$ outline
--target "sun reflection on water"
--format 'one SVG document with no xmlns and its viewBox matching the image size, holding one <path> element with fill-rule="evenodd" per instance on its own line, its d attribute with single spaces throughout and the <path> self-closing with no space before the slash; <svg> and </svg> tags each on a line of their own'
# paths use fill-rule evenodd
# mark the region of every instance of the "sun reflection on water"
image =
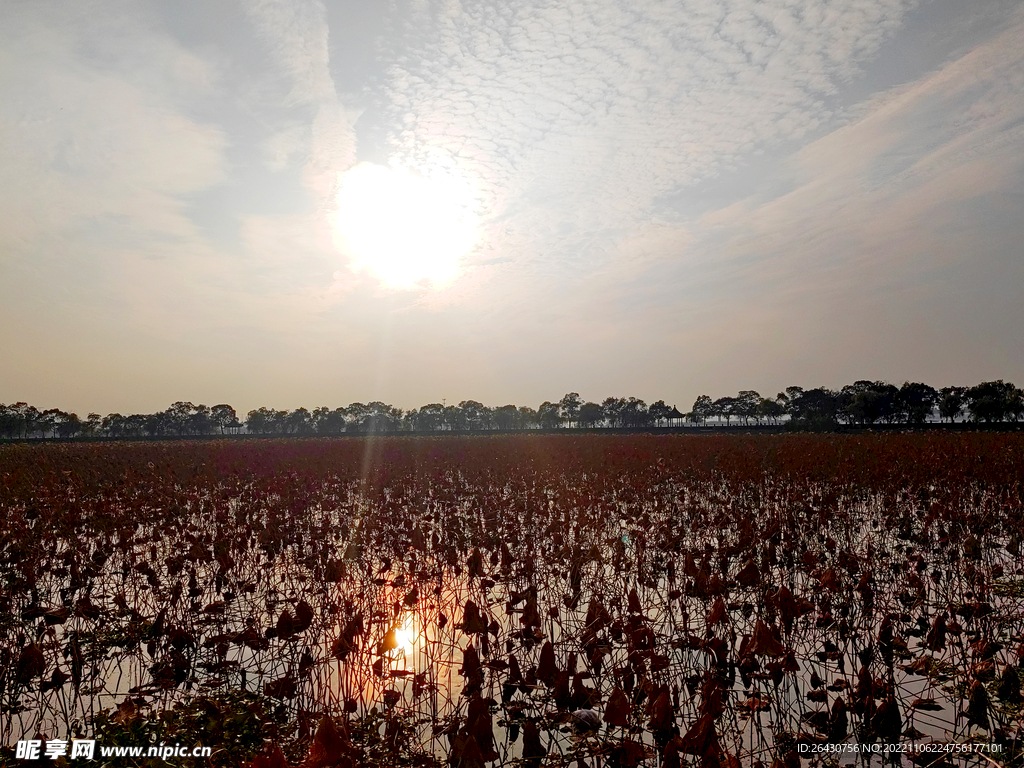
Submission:
<svg viewBox="0 0 1024 768">
<path fill-rule="evenodd" d="M 419 633 L 414 625 L 414 620 L 412 614 L 407 614 L 403 619 L 402 623 L 395 628 L 395 638 L 397 646 L 396 650 L 404 652 L 412 651 Z"/>
</svg>

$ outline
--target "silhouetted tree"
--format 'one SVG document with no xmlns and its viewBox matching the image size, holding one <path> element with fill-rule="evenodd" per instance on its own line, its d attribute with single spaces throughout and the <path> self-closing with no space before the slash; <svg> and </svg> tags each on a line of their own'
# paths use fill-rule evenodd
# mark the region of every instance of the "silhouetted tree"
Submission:
<svg viewBox="0 0 1024 768">
<path fill-rule="evenodd" d="M 313 429 L 317 434 L 324 435 L 328 435 L 339 434 L 344 431 L 346 423 L 345 419 L 344 410 L 340 408 L 332 410 L 325 406 L 322 406 L 313 410 L 310 416 Z"/>
<path fill-rule="evenodd" d="M 667 422 L 668 418 L 673 409 L 665 404 L 663 399 L 649 405 L 648 410 L 649 421 L 654 424 L 661 424 L 661 422 Z"/>
<path fill-rule="evenodd" d="M 944 387 L 941 391 L 921 382 L 906 382 L 899 388 L 882 381 L 859 380 L 834 392 L 823 387 L 807 390 L 793 385 L 770 401 L 753 390 L 741 390 L 737 396 L 714 399 L 707 395 L 698 396 L 686 418 L 693 424 L 706 424 L 709 417 L 730 424 L 733 418 L 778 424 L 787 413 L 794 428 L 828 429 L 840 422 L 869 425 L 884 422 L 925 423 L 937 407 L 941 419 L 954 422 L 966 411 L 974 422 L 993 422 L 1024 419 L 1024 391 L 1004 380 L 985 382 L 972 387 Z M 601 425 L 640 428 L 654 424 L 663 425 L 683 415 L 660 399 L 648 406 L 642 399 L 609 397 L 600 404 L 584 401 L 573 391 L 556 403 L 547 401 L 537 410 L 510 404 L 492 409 L 475 400 L 464 400 L 457 405 L 429 404 L 407 412 L 382 402 L 358 403 L 332 410 L 323 405 L 311 412 L 302 407 L 290 412 L 261 408 L 249 412 L 244 425 L 249 434 L 292 434 L 387 433 L 405 430 L 423 431 L 550 428 Z M 106 436 L 117 439 L 147 435 L 153 437 L 202 435 L 240 430 L 241 425 L 234 409 L 226 403 L 210 407 L 179 400 L 162 412 L 124 416 L 116 412 L 104 417 L 92 412 L 84 422 L 75 414 L 54 408 L 42 411 L 24 402 L 0 406 L 0 438 Z"/>
<path fill-rule="evenodd" d="M 3 426 L 3 432 L 6 437 L 25 438 L 37 432 L 41 415 L 38 409 L 24 402 L 18 402 L 4 407 L 1 417 Z"/>
<path fill-rule="evenodd" d="M 634 397 L 629 397 L 623 404 L 620 413 L 620 419 L 624 426 L 631 427 L 641 427 L 650 425 L 650 419 L 646 403 L 642 400 Z"/>
<path fill-rule="evenodd" d="M 172 404 L 164 413 L 163 429 L 178 435 L 183 435 L 188 433 L 190 429 L 190 422 L 196 410 L 196 406 L 192 402 L 179 401 Z"/>
<path fill-rule="evenodd" d="M 609 397 L 604 400 L 601 405 L 605 418 L 609 425 L 618 427 L 624 425 L 622 413 L 625 407 L 626 401 L 622 398 Z"/>
<path fill-rule="evenodd" d="M 216 426 L 222 435 L 227 431 L 236 431 L 241 426 L 238 420 L 237 415 L 233 407 L 227 404 L 220 404 L 213 406 L 210 410 L 210 419 L 212 424 Z"/>
<path fill-rule="evenodd" d="M 711 411 L 711 415 L 719 419 L 725 418 L 727 425 L 731 423 L 731 419 L 736 413 L 737 399 L 729 396 L 719 398 L 712 403 Z"/>
<path fill-rule="evenodd" d="M 153 417 L 145 414 L 133 414 L 124 418 L 123 427 L 125 436 L 134 437 L 140 437 L 147 433 Z M 163 421 L 162 414 L 156 414 L 156 421 L 159 423 Z"/>
<path fill-rule="evenodd" d="M 304 408 L 298 408 L 288 414 L 284 419 L 284 433 L 291 434 L 306 435 L 314 432 L 314 426 L 310 412 Z"/>
<path fill-rule="evenodd" d="M 421 431 L 435 431 L 444 428 L 444 414 L 445 406 L 439 403 L 433 403 L 421 407 L 410 412 L 408 416 L 410 424 L 414 430 Z"/>
<path fill-rule="evenodd" d="M 528 406 L 520 406 L 518 410 L 519 413 L 521 429 L 531 429 L 539 426 L 539 417 L 537 412 Z"/>
<path fill-rule="evenodd" d="M 984 382 L 968 389 L 965 395 L 967 409 L 970 413 L 974 421 L 994 422 L 1003 420 L 1014 415 L 1016 407 L 1015 400 L 1020 399 L 1019 390 L 1011 383 L 996 380 L 989 382 Z"/>
<path fill-rule="evenodd" d="M 347 431 L 354 431 L 362 433 L 377 434 L 396 431 L 402 420 L 402 411 L 381 401 L 375 401 L 368 404 L 354 403 L 346 409 L 346 415 L 349 426 Z"/>
<path fill-rule="evenodd" d="M 144 416 L 144 430 L 146 434 L 152 437 L 163 436 L 170 434 L 179 434 L 177 425 L 173 422 L 171 417 L 166 410 L 152 414 L 148 414 Z"/>
<path fill-rule="evenodd" d="M 939 390 L 938 406 L 940 417 L 953 422 L 963 414 L 966 403 L 966 397 L 967 387 L 949 386 Z"/>
<path fill-rule="evenodd" d="M 579 411 L 578 417 L 579 425 L 591 428 L 603 422 L 605 417 L 604 411 L 600 404 L 588 401 L 582 404 Z"/>
<path fill-rule="evenodd" d="M 446 405 L 443 411 L 443 422 L 447 430 L 462 430 L 465 428 L 463 411 L 455 405 Z"/>
<path fill-rule="evenodd" d="M 98 413 L 92 412 L 88 414 L 86 421 L 83 424 L 83 433 L 87 436 L 94 436 L 100 434 L 102 427 L 102 416 Z"/>
<path fill-rule="evenodd" d="M 785 413 L 785 409 L 780 401 L 766 398 L 762 398 L 757 407 L 757 411 L 758 419 L 766 419 L 773 424 L 778 424 L 779 420 Z"/>
<path fill-rule="evenodd" d="M 748 424 L 750 419 L 756 419 L 758 415 L 758 409 L 762 399 L 759 393 L 753 390 L 745 390 L 739 392 L 734 404 L 734 411 L 737 416 L 742 419 L 745 425 Z"/>
<path fill-rule="evenodd" d="M 520 423 L 521 419 L 518 410 L 516 406 L 510 404 L 495 408 L 493 412 L 493 420 L 496 427 L 501 430 L 506 430 L 521 429 Z"/>
<path fill-rule="evenodd" d="M 492 417 L 491 410 L 479 402 L 471 400 L 467 400 L 459 403 L 458 407 L 461 412 L 461 421 L 463 429 L 472 430 L 478 430 L 489 429 L 492 423 Z"/>
<path fill-rule="evenodd" d="M 255 434 L 268 434 L 279 433 L 283 431 L 283 422 L 287 412 L 262 407 L 248 413 L 246 421 L 246 428 L 248 433 Z"/>
<path fill-rule="evenodd" d="M 714 404 L 710 396 L 706 395 L 701 395 L 696 400 L 691 410 L 691 420 L 695 422 L 699 421 L 702 425 L 706 424 L 707 419 L 712 416 Z"/>
<path fill-rule="evenodd" d="M 566 422 L 569 426 L 573 426 L 577 422 L 582 402 L 578 393 L 573 392 L 565 394 L 558 404 L 561 419 Z"/>
<path fill-rule="evenodd" d="M 556 428 L 560 425 L 562 418 L 558 404 L 546 401 L 537 409 L 537 417 L 542 427 L 547 429 Z"/>
<path fill-rule="evenodd" d="M 893 385 L 879 381 L 860 380 L 842 388 L 837 397 L 837 415 L 849 423 L 865 424 L 870 425 L 880 421 L 891 422 L 901 419 L 901 406 L 900 391 Z"/>
<path fill-rule="evenodd" d="M 835 426 L 839 402 L 838 394 L 823 387 L 807 390 L 791 387 L 786 390 L 790 396 L 788 409 L 793 427 L 813 429 L 828 429 Z M 799 389 L 799 393 L 790 391 Z"/>
<path fill-rule="evenodd" d="M 923 424 L 934 411 L 938 398 L 938 391 L 926 384 L 905 382 L 899 391 L 899 410 L 906 423 Z"/>
<path fill-rule="evenodd" d="M 82 430 L 82 422 L 76 413 L 69 413 L 61 411 L 59 419 L 55 426 L 55 430 L 58 437 L 65 438 L 71 438 L 77 436 Z"/>
</svg>

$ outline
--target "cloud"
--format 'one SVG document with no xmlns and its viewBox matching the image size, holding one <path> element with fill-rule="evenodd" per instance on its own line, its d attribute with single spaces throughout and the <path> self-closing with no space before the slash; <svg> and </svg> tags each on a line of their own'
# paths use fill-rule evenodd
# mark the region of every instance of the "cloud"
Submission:
<svg viewBox="0 0 1024 768">
<path fill-rule="evenodd" d="M 1024 190 L 1024 12 L 1018 12 L 1001 33 L 916 81 L 877 95 L 857 110 L 857 119 L 799 149 L 780 165 L 790 189 L 768 197 L 756 186 L 749 196 L 688 223 L 692 236 L 680 258 L 665 257 L 625 288 L 605 289 L 611 300 L 642 299 L 634 322 L 661 329 L 662 340 L 687 349 L 711 339 L 725 355 L 707 365 L 725 383 L 753 367 L 776 386 L 795 381 L 838 385 L 847 377 L 960 381 L 1011 376 L 1023 347 L 1012 331 L 1024 321 L 1010 288 L 1023 278 L 1019 243 L 1024 234 L 1018 203 Z"/>
<path fill-rule="evenodd" d="M 604 0 L 585 0 L 571 4 L 436 1 L 418 4 L 407 20 L 405 46 L 396 46 L 388 77 L 392 152 L 410 164 L 428 165 L 446 157 L 481 186 L 483 214 L 492 216 L 494 237 L 511 217 L 524 237 L 513 257 L 534 274 L 551 280 L 600 265 L 592 246 L 595 239 L 606 242 L 650 219 L 654 199 L 670 191 L 731 170 L 755 151 L 804 138 L 833 118 L 828 99 L 899 27 L 913 0 L 862 0 L 841 3 L 781 0 L 648 0 L 627 4 Z"/>
<path fill-rule="evenodd" d="M 207 90 L 217 75 L 206 62 L 149 29 L 129 13 L 110 17 L 85 7 L 68 14 L 41 3 L 33 11 L 9 14 L 0 34 L 0 85 L 5 95 L 0 106 L 0 238 L 6 258 L 38 252 L 43 242 L 69 249 L 61 256 L 73 258 L 75 239 L 101 228 L 117 242 L 150 238 L 193 238 L 197 230 L 184 212 L 183 196 L 219 182 L 225 175 L 223 156 L 225 137 L 216 127 L 193 120 L 181 109 L 184 93 Z M 94 39 L 114 25 L 133 42 L 124 48 L 106 47 Z M 150 51 L 146 61 L 138 61 L 140 44 Z"/>
<path fill-rule="evenodd" d="M 955 220 L 976 221 L 975 213 L 964 203 L 1011 188 L 1024 163 L 1018 150 L 1024 137 L 1024 12 L 1019 12 L 1004 32 L 917 82 L 874 97 L 859 119 L 809 144 L 794 155 L 793 174 L 797 181 L 792 191 L 766 202 L 752 198 L 706 216 L 701 223 L 722 233 L 732 231 L 725 254 L 759 253 L 749 267 L 761 277 L 784 270 L 800 271 L 806 278 L 809 269 L 835 267 L 838 260 L 828 254 L 849 253 L 841 268 L 869 279 L 873 272 L 865 266 L 883 267 L 886 272 L 899 268 L 900 259 L 925 249 L 921 247 Z"/>
<path fill-rule="evenodd" d="M 314 114 L 304 142 L 300 139 L 302 132 L 293 124 L 276 133 L 267 144 L 272 168 L 282 169 L 290 157 L 307 149 L 304 179 L 307 187 L 323 200 L 334 191 L 338 175 L 356 163 L 356 140 L 351 117 L 339 102 L 331 72 L 328 40 L 329 32 L 324 4 L 321 0 L 250 0 L 243 7 L 276 62 L 291 84 L 286 103 L 294 107 L 312 107 Z"/>
</svg>

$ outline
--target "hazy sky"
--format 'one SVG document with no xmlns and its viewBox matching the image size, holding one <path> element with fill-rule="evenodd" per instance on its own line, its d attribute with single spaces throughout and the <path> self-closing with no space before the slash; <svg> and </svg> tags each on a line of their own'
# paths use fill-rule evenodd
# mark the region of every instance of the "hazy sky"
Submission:
<svg viewBox="0 0 1024 768">
<path fill-rule="evenodd" d="M 790 384 L 838 386 L 862 378 L 964 385 L 1000 377 L 1024 385 L 1024 5 L 1017 0 L 341 0 L 167 0 L 160 2 L 5 0 L 0 5 L 0 399 L 79 411 L 153 412 L 177 400 L 292 409 L 379 399 L 407 408 L 444 399 L 533 405 L 575 390 L 587 399 L 632 395 L 688 407 L 699 393 L 719 396 L 750 388 L 769 396 Z"/>
</svg>

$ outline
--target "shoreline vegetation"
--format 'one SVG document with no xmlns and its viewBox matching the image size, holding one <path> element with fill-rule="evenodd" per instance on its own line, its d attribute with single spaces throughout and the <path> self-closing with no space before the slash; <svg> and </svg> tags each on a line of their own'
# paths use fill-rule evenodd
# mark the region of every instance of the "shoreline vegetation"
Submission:
<svg viewBox="0 0 1024 768">
<path fill-rule="evenodd" d="M 724 424 L 630 427 L 570 427 L 511 429 L 445 430 L 424 431 L 408 430 L 385 432 L 288 433 L 212 433 L 196 435 L 127 435 L 121 436 L 95 435 L 68 437 L 33 437 L 0 438 L 0 444 L 53 444 L 135 442 L 147 443 L 160 442 L 276 440 L 312 440 L 334 438 L 365 438 L 486 437 L 521 436 L 640 435 L 780 435 L 806 433 L 848 435 L 880 433 L 964 433 L 979 432 L 1008 433 L 1024 431 L 1024 421 L 985 422 L 960 421 L 951 423 L 935 421 L 922 424 L 883 423 L 864 426 L 839 424 L 824 428 L 789 422 L 778 424 Z"/>
<path fill-rule="evenodd" d="M 734 430 L 839 432 L 917 428 L 976 429 L 1016 429 L 1024 418 L 1024 391 L 1008 381 L 994 380 L 970 387 L 950 386 L 937 389 L 921 382 L 906 382 L 900 387 L 881 381 L 860 380 L 839 389 L 790 387 L 770 399 L 751 389 L 716 399 L 701 394 L 686 414 L 660 400 L 649 405 L 639 398 L 608 397 L 601 403 L 583 401 L 578 393 L 568 393 L 557 402 L 545 401 L 537 409 L 509 404 L 493 408 L 469 399 L 456 404 L 432 403 L 406 411 L 382 402 L 354 403 L 346 407 L 285 410 L 263 407 L 249 411 L 243 422 L 231 404 L 208 405 L 179 401 L 159 413 L 130 415 L 89 413 L 86 418 L 57 408 L 42 410 L 23 401 L 0 407 L 0 440 L 51 439 L 199 438 L 227 436 L 339 436 L 397 434 L 489 434 L 568 431 L 577 432 L 606 431 L 613 433 Z"/>
</svg>

